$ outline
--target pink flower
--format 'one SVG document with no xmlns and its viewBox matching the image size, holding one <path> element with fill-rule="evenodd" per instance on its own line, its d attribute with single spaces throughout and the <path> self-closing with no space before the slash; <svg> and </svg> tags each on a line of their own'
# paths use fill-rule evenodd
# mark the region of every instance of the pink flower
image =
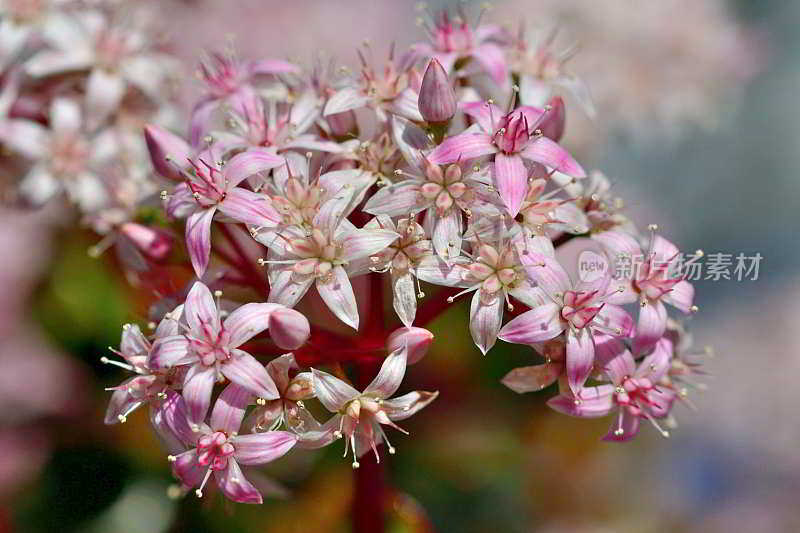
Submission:
<svg viewBox="0 0 800 533">
<path fill-rule="evenodd" d="M 520 225 L 534 235 L 549 235 L 555 232 L 564 232 L 574 234 L 582 234 L 588 232 L 589 228 L 588 220 L 585 214 L 575 203 L 573 199 L 558 198 L 559 187 L 545 194 L 547 182 L 544 178 L 535 178 L 530 181 L 527 193 L 522 203 L 519 213 L 522 217 Z"/>
<path fill-rule="evenodd" d="M 210 290 L 201 282 L 195 282 L 188 294 L 183 309 L 186 333 L 171 335 L 157 339 L 147 361 L 148 368 L 163 369 L 186 365 L 190 365 L 183 386 L 183 395 L 189 408 L 189 419 L 198 424 L 203 420 L 209 404 L 214 383 L 224 377 L 246 389 L 258 398 L 273 399 L 280 397 L 277 388 L 264 367 L 251 355 L 238 347 L 268 328 L 272 313 L 283 306 L 270 303 L 248 303 L 236 309 L 223 320 Z"/>
<path fill-rule="evenodd" d="M 468 131 L 447 139 L 430 154 L 429 159 L 432 163 L 441 164 L 493 155 L 493 165 L 494 182 L 510 215 L 514 218 L 519 211 L 528 189 L 528 171 L 525 165 L 525 160 L 541 164 L 574 177 L 581 178 L 585 176 L 585 172 L 566 150 L 545 135 L 544 131 L 554 131 L 548 122 L 558 118 L 549 106 L 543 109 L 527 106 L 521 106 L 505 115 L 492 102 L 473 102 L 463 105 L 464 112 L 476 120 L 481 132 Z"/>
<path fill-rule="evenodd" d="M 638 301 L 640 308 L 633 349 L 634 353 L 638 354 L 649 348 L 664 335 L 667 324 L 667 313 L 663 303 L 669 303 L 686 314 L 696 309 L 693 305 L 694 288 L 679 271 L 679 249 L 653 231 L 648 249 L 645 253 L 632 235 L 619 231 L 608 231 L 595 234 L 592 238 L 602 245 L 611 259 L 619 264 L 624 260 L 630 268 L 630 275 L 614 282 L 620 284 L 620 291 L 613 299 L 614 303 L 623 304 Z"/>
<path fill-rule="evenodd" d="M 395 216 L 424 212 L 424 223 L 429 232 L 436 254 L 447 262 L 460 255 L 465 216 L 477 215 L 495 216 L 503 214 L 492 189 L 488 169 L 477 168 L 460 161 L 441 167 L 424 156 L 422 150 L 432 147 L 424 131 L 402 118 L 395 118 L 392 125 L 394 140 L 413 172 L 395 170 L 395 174 L 406 178 L 378 191 L 365 203 L 364 212 Z"/>
<path fill-rule="evenodd" d="M 232 383 L 225 388 L 217 400 L 208 423 L 203 422 L 197 423 L 187 416 L 184 408 L 180 405 L 172 416 L 171 427 L 175 433 L 190 449 L 168 458 L 173 464 L 173 472 L 185 488 L 199 487 L 195 490 L 197 497 L 202 497 L 205 486 L 212 474 L 219 488 L 229 500 L 240 503 L 262 503 L 262 497 L 259 491 L 245 476 L 240 466 L 261 465 L 282 457 L 297 443 L 297 436 L 291 432 L 278 431 L 250 434 L 239 434 L 245 412 L 252 399 L 250 391 Z"/>
<path fill-rule="evenodd" d="M 286 61 L 273 59 L 249 61 L 239 61 L 232 54 L 212 53 L 200 66 L 201 76 L 206 85 L 207 94 L 193 107 L 190 124 L 190 141 L 193 146 L 198 146 L 206 133 L 208 124 L 214 112 L 224 105 L 228 105 L 235 111 L 244 113 L 244 101 L 252 99 L 255 90 L 253 84 L 258 76 L 283 74 L 300 72 L 298 67 Z"/>
<path fill-rule="evenodd" d="M 609 334 L 616 337 L 629 337 L 633 328 L 633 321 L 625 310 L 608 302 L 611 298 L 606 294 L 611 280 L 610 273 L 591 283 L 584 282 L 573 284 L 562 267 L 553 256 L 531 251 L 522 251 L 522 260 L 530 277 L 545 294 L 551 302 L 540 305 L 510 321 L 499 333 L 499 338 L 508 342 L 530 344 L 546 341 L 565 333 L 567 346 L 566 357 L 566 368 L 569 385 L 574 394 L 578 394 L 592 370 L 594 362 L 596 337 L 600 334 Z"/>
<path fill-rule="evenodd" d="M 393 352 L 385 359 L 377 376 L 361 393 L 348 384 L 330 374 L 312 368 L 314 390 L 320 402 L 331 412 L 336 414 L 333 420 L 339 423 L 335 435 L 346 439 L 345 457 L 349 447 L 353 453 L 353 468 L 359 468 L 358 458 L 372 449 L 377 461 L 381 460 L 377 451 L 377 446 L 386 441 L 390 455 L 395 452 L 381 426 L 387 425 L 405 433 L 395 422 L 408 418 L 426 406 L 438 396 L 438 392 L 415 391 L 393 399 L 387 399 L 397 391 L 405 374 L 407 354 L 405 346 Z"/>
<path fill-rule="evenodd" d="M 465 14 L 460 9 L 459 16 L 451 17 L 447 10 L 443 10 L 433 17 L 432 25 L 426 26 L 431 43 L 418 43 L 413 45 L 410 53 L 413 58 L 433 58 L 443 66 L 445 71 L 450 72 L 459 60 L 474 59 L 498 86 L 505 86 L 508 81 L 508 67 L 502 45 L 507 38 L 504 31 L 497 26 L 485 25 L 472 28 L 468 22 Z"/>
<path fill-rule="evenodd" d="M 654 351 L 637 365 L 631 353 L 616 340 L 608 338 L 604 347 L 602 356 L 605 360 L 602 370 L 613 384 L 585 388 L 578 393 L 567 391 L 547 402 L 550 407 L 562 413 L 579 417 L 602 417 L 615 410 L 618 412 L 617 419 L 603 440 L 624 441 L 632 439 L 638 432 L 640 419 L 647 418 L 665 438 L 670 434 L 659 426 L 657 419 L 664 419 L 671 409 L 676 396 L 672 389 L 658 385 L 669 369 L 672 355 L 672 343 L 666 339 L 661 339 L 656 345 Z"/>
<path fill-rule="evenodd" d="M 356 330 L 359 325 L 359 314 L 349 277 L 368 273 L 371 265 L 368 258 L 384 249 L 399 237 L 396 232 L 384 229 L 357 229 L 344 217 L 352 205 L 352 189 L 344 186 L 336 195 L 320 206 L 309 229 L 293 226 L 282 229 L 275 238 L 266 243 L 270 246 L 269 275 L 271 288 L 269 301 L 292 307 L 302 298 L 314 283 L 327 307 L 341 320 Z"/>
<path fill-rule="evenodd" d="M 202 152 L 194 159 L 188 159 L 187 167 L 174 163 L 186 181 L 176 187 L 167 204 L 167 211 L 171 216 L 188 217 L 185 231 L 187 247 L 197 277 L 202 277 L 209 263 L 211 247 L 211 222 L 217 211 L 236 221 L 255 226 L 274 226 L 281 220 L 268 197 L 238 186 L 243 181 L 254 174 L 274 168 L 284 163 L 283 159 L 271 153 L 262 151 L 250 151 L 237 154 L 223 165 L 217 146 L 213 146 Z M 149 136 L 150 152 L 157 170 L 164 158 L 177 153 L 187 153 L 190 149 L 177 141 L 176 137 L 162 133 Z"/>
</svg>

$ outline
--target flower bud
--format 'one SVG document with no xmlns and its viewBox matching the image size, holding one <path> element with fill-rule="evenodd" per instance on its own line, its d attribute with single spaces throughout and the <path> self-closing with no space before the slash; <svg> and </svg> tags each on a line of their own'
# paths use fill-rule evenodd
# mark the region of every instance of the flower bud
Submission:
<svg viewBox="0 0 800 533">
<path fill-rule="evenodd" d="M 128 222 L 121 225 L 120 229 L 120 233 L 126 237 L 144 254 L 151 259 L 158 261 L 163 259 L 171 252 L 171 237 L 162 231 L 144 226 L 137 223 Z"/>
<path fill-rule="evenodd" d="M 271 313 L 268 322 L 270 335 L 274 342 L 282 349 L 292 350 L 300 347 L 306 342 L 310 335 L 310 326 L 308 320 L 299 312 L 293 309 L 288 308 L 276 309 Z"/>
<path fill-rule="evenodd" d="M 407 364 L 410 365 L 415 363 L 422 359 L 426 353 L 433 340 L 434 336 L 431 332 L 423 328 L 413 326 L 400 328 L 391 333 L 387 340 L 387 348 L 390 353 L 398 349 L 407 344 Z"/>
<path fill-rule="evenodd" d="M 456 97 L 446 71 L 436 59 L 432 59 L 427 68 L 422 81 L 418 102 L 420 113 L 428 123 L 444 123 L 452 119 L 456 111 Z"/>
<path fill-rule="evenodd" d="M 185 166 L 191 154 L 189 145 L 182 139 L 164 129 L 154 125 L 147 125 L 144 129 L 144 136 L 154 169 L 158 174 L 166 178 L 177 181 L 182 181 L 183 177 L 179 169 Z"/>
<path fill-rule="evenodd" d="M 546 114 L 538 128 L 541 130 L 543 135 L 557 142 L 562 138 L 565 130 L 565 123 L 566 113 L 564 100 L 559 95 L 552 98 L 548 104 L 552 108 Z"/>
</svg>

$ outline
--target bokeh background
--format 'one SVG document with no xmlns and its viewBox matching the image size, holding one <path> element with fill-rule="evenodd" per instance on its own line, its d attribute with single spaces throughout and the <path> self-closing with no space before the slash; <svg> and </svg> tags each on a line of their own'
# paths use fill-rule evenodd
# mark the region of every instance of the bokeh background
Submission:
<svg viewBox="0 0 800 533">
<path fill-rule="evenodd" d="M 602 443 L 607 421 L 569 419 L 548 410 L 543 403 L 554 391 L 517 396 L 498 382 L 507 371 L 530 362 L 527 350 L 502 344 L 483 358 L 469 340 L 463 301 L 432 325 L 438 340 L 422 362 L 411 368 L 404 389 L 440 389 L 440 399 L 407 423 L 411 438 L 397 437 L 398 452 L 387 469 L 397 493 L 390 516 L 391 531 L 525 532 L 800 531 L 800 469 L 797 377 L 800 372 L 798 232 L 800 201 L 800 3 L 777 0 L 621 0 L 589 1 L 500 0 L 486 17 L 497 22 L 559 22 L 565 39 L 579 41 L 583 50 L 570 66 L 587 81 L 598 102 L 598 116 L 591 122 L 578 112 L 571 113 L 566 141 L 587 167 L 604 169 L 638 224 L 656 223 L 681 249 L 763 255 L 758 281 L 699 281 L 696 301 L 702 310 L 688 323 L 698 343 L 714 346 L 707 392 L 691 395 L 697 411 L 678 406 L 679 428 L 666 440 L 648 428 L 631 444 Z M 121 323 L 143 320 L 151 296 L 129 289 L 109 258 L 91 259 L 86 252 L 94 237 L 77 229 L 69 214 L 51 211 L 34 213 L 1 209 L 0 224 L 0 531 L 120 533 L 199 532 L 348 532 L 352 471 L 336 445 L 317 452 L 297 451 L 267 469 L 289 489 L 286 498 L 257 507 L 226 505 L 219 499 L 167 498 L 172 482 L 165 457 L 141 413 L 112 428 L 101 423 L 108 395 L 103 389 L 120 381 L 121 373 L 98 362 L 109 346 L 118 344 Z M 170 32 L 187 64 L 194 64 L 203 50 L 225 46 L 232 38 L 241 56 L 279 56 L 309 63 L 319 51 L 353 64 L 355 45 L 366 37 L 381 52 L 393 37 L 401 47 L 423 38 L 412 2 L 338 1 L 177 0 L 160 3 Z"/>
</svg>

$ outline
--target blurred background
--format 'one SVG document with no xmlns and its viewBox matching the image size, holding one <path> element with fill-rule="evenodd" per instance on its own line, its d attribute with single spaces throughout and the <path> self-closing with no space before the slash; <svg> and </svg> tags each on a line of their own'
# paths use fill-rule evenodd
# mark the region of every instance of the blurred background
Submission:
<svg viewBox="0 0 800 533">
<path fill-rule="evenodd" d="M 597 117 L 591 122 L 572 105 L 565 142 L 587 168 L 603 169 L 639 226 L 657 222 L 663 234 L 683 249 L 763 256 L 757 281 L 701 281 L 696 284 L 699 313 L 688 323 L 697 344 L 714 346 L 715 357 L 704 362 L 711 373 L 707 392 L 691 394 L 697 412 L 680 405 L 676 410 L 680 425 L 667 440 L 647 426 L 631 444 L 602 443 L 608 420 L 574 420 L 550 411 L 544 403 L 553 390 L 517 396 L 498 382 L 512 368 L 533 363 L 528 349 L 502 344 L 482 358 L 466 332 L 467 309 L 463 301 L 432 325 L 438 340 L 424 360 L 410 370 L 403 390 L 441 390 L 439 399 L 406 424 L 412 437 L 397 436 L 398 452 L 387 467 L 395 490 L 390 531 L 529 532 L 800 531 L 800 469 L 797 377 L 800 372 L 800 342 L 794 321 L 800 312 L 800 243 L 797 237 L 800 165 L 800 3 L 777 0 L 605 0 L 513 0 L 497 2 L 484 19 L 499 23 L 558 23 L 564 40 L 582 46 L 569 68 L 585 80 L 596 99 Z M 85 252 L 96 240 L 62 213 L 0 210 L 0 317 L 0 531 L 120 533 L 201 532 L 347 532 L 353 472 L 336 444 L 318 452 L 297 451 L 266 469 L 288 488 L 287 498 L 259 506 L 226 505 L 218 498 L 169 499 L 169 466 L 142 412 L 111 428 L 102 424 L 109 388 L 121 380 L 119 369 L 99 364 L 109 345 L 118 345 L 121 323 L 144 320 L 150 296 L 129 288 L 109 258 L 91 259 Z M 319 50 L 352 65 L 359 40 L 370 39 L 379 58 L 395 36 L 400 48 L 423 39 L 413 2 L 331 1 L 178 0 L 162 3 L 165 22 L 187 64 L 195 64 L 203 50 L 223 47 L 232 39 L 241 57 L 288 57 L 308 65 Z"/>
</svg>

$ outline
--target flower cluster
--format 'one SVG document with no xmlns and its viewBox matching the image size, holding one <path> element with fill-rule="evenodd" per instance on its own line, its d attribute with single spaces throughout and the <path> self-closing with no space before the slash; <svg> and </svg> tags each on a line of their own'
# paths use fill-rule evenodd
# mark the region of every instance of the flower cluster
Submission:
<svg viewBox="0 0 800 533">
<path fill-rule="evenodd" d="M 117 236 L 140 260 L 123 263 L 144 279 L 156 279 L 153 262 L 172 265 L 192 281 L 187 290 L 167 290 L 152 308 L 151 336 L 134 325 L 124 326 L 117 359 L 103 359 L 135 374 L 114 389 L 105 422 L 122 422 L 145 403 L 182 487 L 202 495 L 212 475 L 226 498 L 243 503 L 261 503 L 258 474 L 246 469 L 281 457 L 293 448 L 320 448 L 342 438 L 356 468 L 365 452 L 394 451 L 385 432 L 432 402 L 439 393 L 419 391 L 397 395 L 408 365 L 419 361 L 434 338 L 424 327 L 463 295 L 472 292 L 467 330 L 484 355 L 500 340 L 531 346 L 546 362 L 512 371 L 503 382 L 518 393 L 558 384 L 559 394 L 547 403 L 557 411 L 584 418 L 619 413 L 608 439 L 625 440 L 636 434 L 642 417 L 655 423 L 666 418 L 697 363 L 685 358 L 685 333 L 668 317 L 666 303 L 685 314 L 695 311 L 693 288 L 676 266 L 679 250 L 651 228 L 643 234 L 625 217 L 603 174 L 586 171 L 561 143 L 567 125 L 563 87 L 592 109 L 582 83 L 553 72 L 546 102 L 519 104 L 520 82 L 532 83 L 518 59 L 520 43 L 502 27 L 470 23 L 466 14 L 437 13 L 429 26 L 430 39 L 375 66 L 370 48 L 359 49 L 360 71 L 317 67 L 308 71 L 282 59 L 243 60 L 230 53 L 211 54 L 198 69 L 203 93 L 191 109 L 185 138 L 156 120 L 162 103 L 156 83 L 168 78 L 170 61 L 149 48 L 149 38 L 115 27 L 112 11 L 76 10 L 41 13 L 3 13 L 3 21 L 39 37 L 18 47 L 3 78 L 1 141 L 31 165 L 18 190 L 28 199 L 41 201 L 63 188 L 99 232 Z M 625 257 L 644 256 L 648 264 L 632 279 L 614 279 L 611 267 L 590 278 L 571 276 L 557 248 L 572 239 L 592 243 L 611 266 Z M 142 163 L 136 155 L 124 158 L 121 129 L 144 99 L 152 110 L 142 138 L 155 174 L 106 162 Z M 159 190 L 162 206 L 144 218 L 145 196 Z M 334 415 L 322 422 L 307 403 L 314 399 Z M 185 247 L 171 246 L 167 234 L 183 232 Z M 32 105 L 26 91 L 42 91 Z M 384 290 L 395 312 L 386 312 Z"/>
</svg>

